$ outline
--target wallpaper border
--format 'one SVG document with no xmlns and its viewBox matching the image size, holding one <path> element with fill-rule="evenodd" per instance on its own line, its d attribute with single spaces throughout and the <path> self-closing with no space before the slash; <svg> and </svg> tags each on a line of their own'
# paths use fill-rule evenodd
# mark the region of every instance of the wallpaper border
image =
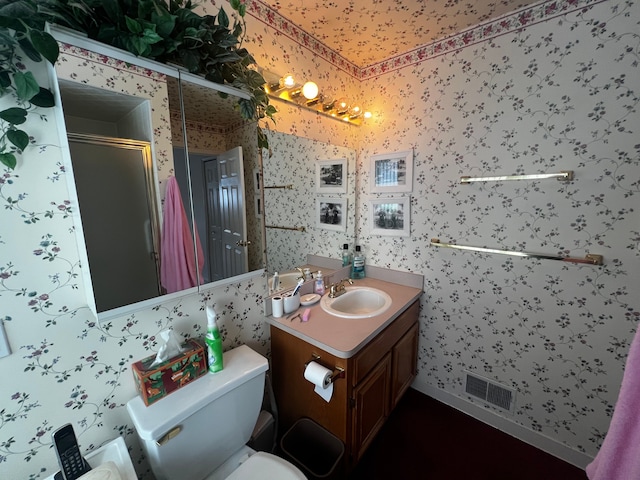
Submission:
<svg viewBox="0 0 640 480">
<path fill-rule="evenodd" d="M 449 53 L 546 21 L 558 16 L 593 6 L 608 0 L 548 0 L 499 17 L 491 21 L 480 24 L 436 42 L 429 43 L 363 68 L 357 66 L 323 43 L 259 0 L 251 0 L 248 4 L 247 13 L 330 63 L 355 78 L 361 80 L 369 79 Z"/>
</svg>

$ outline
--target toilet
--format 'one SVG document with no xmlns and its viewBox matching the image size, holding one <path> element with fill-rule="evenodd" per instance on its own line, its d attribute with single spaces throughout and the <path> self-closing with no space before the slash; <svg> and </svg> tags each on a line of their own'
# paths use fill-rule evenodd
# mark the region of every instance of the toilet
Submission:
<svg viewBox="0 0 640 480">
<path fill-rule="evenodd" d="M 127 403 L 127 408 L 153 472 L 157 480 L 229 480 L 251 479 L 304 480 L 305 476 L 298 468 L 281 458 L 265 452 L 256 452 L 247 446 L 260 412 L 264 391 L 265 377 L 268 364 L 266 358 L 244 345 L 224 353 L 224 369 L 214 374 L 208 374 L 185 386 L 150 406 L 146 406 L 139 395 Z"/>
</svg>

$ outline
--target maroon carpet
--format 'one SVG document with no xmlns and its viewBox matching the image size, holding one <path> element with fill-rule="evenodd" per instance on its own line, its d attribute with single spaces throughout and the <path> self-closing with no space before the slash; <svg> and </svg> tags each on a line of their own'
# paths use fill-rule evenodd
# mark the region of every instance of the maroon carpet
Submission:
<svg viewBox="0 0 640 480">
<path fill-rule="evenodd" d="M 463 480 L 587 480 L 584 471 L 516 439 L 471 417 L 441 403 L 413 389 L 409 389 L 357 467 L 348 478 L 352 480 L 378 479 L 391 480 Z"/>
</svg>

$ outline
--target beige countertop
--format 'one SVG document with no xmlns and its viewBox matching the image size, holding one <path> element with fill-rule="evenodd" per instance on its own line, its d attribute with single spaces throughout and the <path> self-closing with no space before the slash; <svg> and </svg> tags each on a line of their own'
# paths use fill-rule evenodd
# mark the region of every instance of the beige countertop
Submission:
<svg viewBox="0 0 640 480">
<path fill-rule="evenodd" d="M 363 279 L 354 280 L 354 286 L 366 286 L 376 288 L 384 291 L 392 297 L 392 305 L 383 313 L 374 317 L 358 319 L 347 319 L 328 314 L 321 307 L 319 301 L 311 306 L 301 306 L 298 312 L 303 313 L 307 307 L 311 310 L 308 322 L 302 322 L 297 317 L 293 321 L 287 320 L 288 314 L 278 318 L 271 316 L 266 317 L 268 323 L 340 358 L 349 358 L 354 355 L 395 319 L 423 293 L 421 289 L 367 277 Z"/>
</svg>

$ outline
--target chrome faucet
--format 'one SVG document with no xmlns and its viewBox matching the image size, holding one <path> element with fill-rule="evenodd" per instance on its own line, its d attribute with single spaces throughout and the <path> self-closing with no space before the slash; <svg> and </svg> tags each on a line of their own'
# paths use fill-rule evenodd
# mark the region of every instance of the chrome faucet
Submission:
<svg viewBox="0 0 640 480">
<path fill-rule="evenodd" d="M 353 285 L 353 281 L 350 279 L 344 279 L 334 284 L 330 284 L 329 298 L 334 298 L 338 297 L 346 292 L 345 282 L 347 282 L 351 285 Z"/>
</svg>

